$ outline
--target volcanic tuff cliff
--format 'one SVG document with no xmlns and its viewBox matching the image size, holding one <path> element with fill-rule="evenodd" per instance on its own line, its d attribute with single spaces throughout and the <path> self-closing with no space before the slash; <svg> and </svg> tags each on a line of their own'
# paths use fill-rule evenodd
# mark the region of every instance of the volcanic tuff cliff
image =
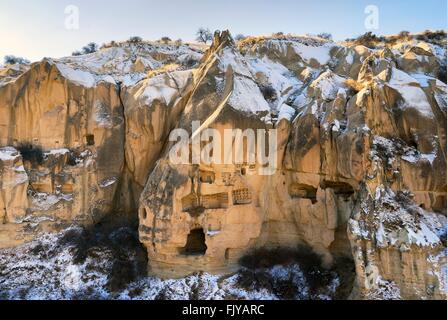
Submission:
<svg viewBox="0 0 447 320">
<path fill-rule="evenodd" d="M 372 49 L 359 45 L 340 44 L 313 37 L 250 38 L 235 44 L 228 32 L 216 33 L 213 44 L 207 49 L 190 45 L 166 45 L 151 43 L 123 43 L 86 56 L 44 60 L 27 67 L 11 66 L 0 71 L 0 247 L 14 247 L 43 233 L 59 231 L 71 225 L 91 225 L 103 220 L 139 216 L 140 241 L 146 246 L 152 272 L 162 276 L 182 276 L 196 271 L 227 272 L 235 269 L 241 256 L 258 247 L 293 247 L 304 243 L 322 256 L 327 267 L 343 256 L 354 260 L 357 278 L 353 297 L 369 297 L 383 286 L 396 286 L 404 298 L 447 298 L 447 178 L 446 173 L 447 85 L 436 78 L 447 62 L 445 46 L 412 40 Z M 173 145 L 168 139 L 172 129 L 182 128 L 191 133 L 191 125 L 196 119 L 224 134 L 224 129 L 277 129 L 278 167 L 273 175 L 259 175 L 259 165 L 248 163 L 233 165 L 173 165 L 167 157 Z M 44 149 L 43 157 L 31 157 L 24 147 L 25 143 Z"/>
</svg>

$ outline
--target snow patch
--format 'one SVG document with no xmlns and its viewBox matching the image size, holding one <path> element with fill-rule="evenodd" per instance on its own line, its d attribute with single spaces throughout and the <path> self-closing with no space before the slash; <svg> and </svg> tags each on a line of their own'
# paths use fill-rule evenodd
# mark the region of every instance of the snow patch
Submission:
<svg viewBox="0 0 447 320">
<path fill-rule="evenodd" d="M 110 178 L 105 179 L 100 183 L 100 187 L 102 188 L 106 188 L 111 186 L 115 184 L 118 180 L 118 178 L 116 177 L 112 177 Z"/>
<path fill-rule="evenodd" d="M 283 119 L 285 119 L 291 122 L 296 114 L 296 110 L 292 107 L 286 104 L 284 104 L 279 108 L 278 122 L 282 120 Z"/>
<path fill-rule="evenodd" d="M 434 115 L 432 109 L 425 93 L 421 88 L 418 81 L 399 69 L 393 67 L 391 77 L 387 85 L 399 92 L 402 97 L 404 101 L 403 105 L 401 106 L 403 109 L 410 108 L 415 108 L 422 115 L 429 118 L 434 118 Z M 385 69 L 378 77 L 382 79 L 382 80 L 386 78 L 387 71 Z"/>
<path fill-rule="evenodd" d="M 234 89 L 228 103 L 235 109 L 241 111 L 255 114 L 261 112 L 266 111 L 270 111 L 270 107 L 259 88 L 257 84 L 251 79 L 235 75 L 234 84 Z"/>
<path fill-rule="evenodd" d="M 21 156 L 19 152 L 19 151 L 12 147 L 5 147 L 0 149 L 0 160 L 3 161 L 15 161 Z"/>
<path fill-rule="evenodd" d="M 295 51 L 305 62 L 309 64 L 313 60 L 317 61 L 321 65 L 325 65 L 331 60 L 330 52 L 334 45 L 327 44 L 319 46 L 313 46 L 294 42 L 293 46 L 292 46 Z"/>
<path fill-rule="evenodd" d="M 166 74 L 162 74 L 148 79 L 143 83 L 141 87 L 136 94 L 137 96 L 141 96 L 145 104 L 149 106 L 155 101 L 157 100 L 164 104 L 168 106 L 175 103 L 174 99 L 179 97 L 181 92 L 187 84 L 189 79 L 191 75 L 191 71 L 180 71 Z"/>
<path fill-rule="evenodd" d="M 336 98 L 340 88 L 344 88 L 345 86 L 344 82 L 346 82 L 344 78 L 330 71 L 326 71 L 319 76 L 311 85 L 310 87 L 317 91 L 317 94 L 320 94 L 322 99 L 326 101 L 331 101 Z"/>
<path fill-rule="evenodd" d="M 64 155 L 70 153 L 70 150 L 69 150 L 65 148 L 61 148 L 59 149 L 53 149 L 47 152 L 45 152 L 45 155 L 53 155 L 57 156 L 60 155 Z"/>
<path fill-rule="evenodd" d="M 96 84 L 95 78 L 91 73 L 84 71 L 80 70 L 76 70 L 72 68 L 67 65 L 61 63 L 57 63 L 56 65 L 59 70 L 64 77 L 68 80 L 76 84 L 83 86 L 87 88 L 91 88 L 95 86 Z"/>
</svg>

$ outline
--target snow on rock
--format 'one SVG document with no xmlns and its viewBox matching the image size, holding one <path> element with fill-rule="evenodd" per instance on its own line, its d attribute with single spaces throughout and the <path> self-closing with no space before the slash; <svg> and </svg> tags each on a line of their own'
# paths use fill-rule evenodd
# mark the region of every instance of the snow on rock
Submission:
<svg viewBox="0 0 447 320">
<path fill-rule="evenodd" d="M 433 269 L 428 271 L 428 274 L 430 274 L 434 276 L 438 279 L 439 279 L 439 288 L 441 292 L 447 295 L 447 249 L 445 249 L 439 253 L 435 255 L 432 255 L 428 257 L 428 261 L 432 264 L 433 268 Z M 446 227 L 445 233 L 447 236 L 447 229 Z"/>
<path fill-rule="evenodd" d="M 63 76 L 67 79 L 74 83 L 85 87 L 90 88 L 94 87 L 96 85 L 96 81 L 94 76 L 90 73 L 85 71 L 80 70 L 76 70 L 66 65 L 58 62 L 57 67 Z"/>
<path fill-rule="evenodd" d="M 114 84 L 121 83 L 125 86 L 132 86 L 146 78 L 148 71 L 162 69 L 164 65 L 169 64 L 176 61 L 182 65 L 177 66 L 177 70 L 186 70 L 192 68 L 201 58 L 203 54 L 203 50 L 189 45 L 180 45 L 180 46 L 146 42 L 137 44 L 127 43 L 119 43 L 114 46 L 102 49 L 94 53 L 85 55 L 61 58 L 54 61 L 63 76 L 77 84 L 90 88 L 95 86 L 99 82 L 104 81 Z"/>
<path fill-rule="evenodd" d="M 15 148 L 11 147 L 0 148 L 0 179 L 2 179 L 0 186 L 0 189 L 14 188 L 16 186 L 24 184 L 29 182 L 29 178 L 27 173 L 24 168 L 20 153 Z"/>
<path fill-rule="evenodd" d="M 117 184 L 118 178 L 116 177 L 113 177 L 105 179 L 100 183 L 100 187 L 102 188 L 106 188 L 111 186 L 115 184 L 116 182 Z"/>
<path fill-rule="evenodd" d="M 252 75 L 250 71 L 250 67 L 245 58 L 239 53 L 230 47 L 226 47 L 221 51 L 219 55 L 215 55 L 219 62 L 219 67 L 224 73 L 231 64 L 231 66 L 235 74 L 247 77 L 252 79 Z"/>
<path fill-rule="evenodd" d="M 418 82 L 422 88 L 426 88 L 429 87 L 429 82 L 432 81 L 439 81 L 435 78 L 424 74 L 418 73 L 413 73 L 415 74 L 411 74 L 411 77 L 418 81 Z"/>
<path fill-rule="evenodd" d="M 291 71 L 281 64 L 273 61 L 266 57 L 261 58 L 263 59 L 254 58 L 250 58 L 249 62 L 252 74 L 264 85 L 268 85 L 275 89 L 277 96 L 280 97 L 287 93 L 291 93 L 296 90 L 302 87 L 303 83 L 296 78 Z"/>
<path fill-rule="evenodd" d="M 379 276 L 376 280 L 375 288 L 369 291 L 366 298 L 369 300 L 402 300 L 401 295 L 400 288 L 393 282 L 384 280 Z"/>
<path fill-rule="evenodd" d="M 20 154 L 15 148 L 11 147 L 3 147 L 5 148 L 0 148 L 0 160 L 3 161 L 9 161 L 13 162 L 19 158 L 20 157 L 22 156 Z"/>
<path fill-rule="evenodd" d="M 109 108 L 100 101 L 96 100 L 94 104 L 93 110 L 94 114 L 94 119 L 98 127 L 105 128 L 109 128 L 109 129 L 113 128 L 113 121 L 111 112 Z"/>
<path fill-rule="evenodd" d="M 30 69 L 30 65 L 18 64 L 3 66 L 0 63 L 0 87 L 1 87 L 9 83 L 14 81 L 19 78 L 22 74 L 26 72 Z"/>
<path fill-rule="evenodd" d="M 270 107 L 263 95 L 260 89 L 254 80 L 244 77 L 239 76 L 235 76 L 233 92 L 229 100 L 228 104 L 235 109 L 241 111 L 255 114 L 261 112 L 266 111 L 270 111 Z"/>
<path fill-rule="evenodd" d="M 371 151 L 371 155 L 372 159 L 379 160 L 378 155 L 378 149 L 380 149 L 380 153 L 382 153 L 382 158 L 386 158 L 389 166 L 400 157 L 404 161 L 411 163 L 417 163 L 420 161 L 428 161 L 432 166 L 436 160 L 438 149 L 436 145 L 434 145 L 433 152 L 425 154 L 420 152 L 413 147 L 408 146 L 400 140 L 392 140 L 379 136 L 374 136 L 373 141 L 373 145 L 374 147 Z"/>
<path fill-rule="evenodd" d="M 346 54 L 345 60 L 348 65 L 352 65 L 354 62 L 355 54 L 353 50 L 349 50 L 347 56 Z"/>
<path fill-rule="evenodd" d="M 180 98 L 180 93 L 186 86 L 192 74 L 191 71 L 177 71 L 179 72 L 174 72 L 160 75 L 152 77 L 148 79 L 143 82 L 140 88 L 135 94 L 142 97 L 143 101 L 146 105 L 150 105 L 157 100 L 164 104 L 168 106 L 175 104 L 174 98 Z"/>
<path fill-rule="evenodd" d="M 207 233 L 208 236 L 213 237 L 218 235 L 222 232 L 220 230 L 216 230 L 216 231 L 209 230 Z"/>
<path fill-rule="evenodd" d="M 389 80 L 386 84 L 400 93 L 404 101 L 402 107 L 403 109 L 410 108 L 414 108 L 419 111 L 420 114 L 426 117 L 433 118 L 434 116 L 432 109 L 425 93 L 421 88 L 418 81 L 406 73 L 394 67 L 391 71 L 391 76 Z M 378 78 L 385 81 L 388 73 L 387 69 L 380 74 L 379 73 Z"/>
<path fill-rule="evenodd" d="M 419 153 L 418 151 L 413 149 L 402 156 L 401 159 L 407 162 L 412 163 L 417 163 L 422 160 L 428 161 L 432 166 L 437 156 L 436 153 L 426 154 Z"/>
<path fill-rule="evenodd" d="M 290 118 L 292 112 L 290 108 L 283 107 L 285 102 L 296 92 L 302 87 L 303 83 L 289 70 L 282 64 L 275 62 L 264 56 L 260 58 L 254 55 L 243 56 L 232 48 L 227 47 L 222 50 L 217 57 L 221 71 L 225 72 L 230 65 L 234 72 L 234 83 L 233 92 L 229 100 L 229 105 L 237 110 L 249 113 L 257 114 L 263 112 L 271 112 L 273 111 L 281 113 L 280 109 L 283 108 L 282 116 L 286 118 Z M 260 89 L 262 86 L 275 91 L 271 101 L 267 101 Z M 265 117 L 265 121 L 268 121 L 268 117 Z"/>
<path fill-rule="evenodd" d="M 288 50 L 291 49 L 307 64 L 312 64 L 312 62 L 317 62 L 321 66 L 328 64 L 331 59 L 330 52 L 333 48 L 337 46 L 334 42 L 324 41 L 320 38 L 316 38 L 311 36 L 293 36 L 280 39 L 266 39 L 264 42 L 267 47 L 277 49 L 283 56 L 287 56 Z"/>
<path fill-rule="evenodd" d="M 233 91 L 228 102 L 231 107 L 239 111 L 256 114 L 265 111 L 270 111 L 270 107 L 268 103 L 265 99 L 258 85 L 255 81 L 251 72 L 250 66 L 245 58 L 239 53 L 234 50 L 234 48 L 226 47 L 219 54 L 215 56 L 218 61 L 220 71 L 225 73 L 230 65 L 234 72 L 234 80 Z"/>
<path fill-rule="evenodd" d="M 319 46 L 313 46 L 299 43 L 295 42 L 293 45 L 293 48 L 297 54 L 301 56 L 304 61 L 309 64 L 311 60 L 315 60 L 321 65 L 326 65 L 331 59 L 330 55 L 330 51 L 335 45 L 330 43 Z"/>
<path fill-rule="evenodd" d="M 65 155 L 71 152 L 69 151 L 71 150 L 69 150 L 65 148 L 62 148 L 58 149 L 53 149 L 47 152 L 45 152 L 45 155 L 53 155 L 57 156 L 61 155 Z"/>
<path fill-rule="evenodd" d="M 346 79 L 328 70 L 328 71 L 324 72 L 312 83 L 310 87 L 316 91 L 316 95 L 321 97 L 325 101 L 331 101 L 336 98 L 338 93 L 341 88 L 345 88 L 345 83 L 344 85 Z"/>
<path fill-rule="evenodd" d="M 32 204 L 32 208 L 33 210 L 42 211 L 48 211 L 52 209 L 57 205 L 65 201 L 69 202 L 73 200 L 71 195 L 65 194 L 61 194 L 39 193 L 33 193 L 31 199 Z"/>
<path fill-rule="evenodd" d="M 294 117 L 296 114 L 296 110 L 292 107 L 286 104 L 284 104 L 279 108 L 278 122 L 282 120 L 283 119 L 285 119 L 291 122 L 292 122 Z"/>
<path fill-rule="evenodd" d="M 441 237 L 444 233 L 447 227 L 447 217 L 433 213 L 428 212 L 404 199 L 399 200 L 396 195 L 391 189 L 380 186 L 376 190 L 376 195 L 374 201 L 375 210 L 371 213 L 366 203 L 362 204 L 362 210 L 365 215 L 365 219 L 358 221 L 351 220 L 350 225 L 351 232 L 360 238 L 367 239 L 374 241 L 378 247 L 385 248 L 391 246 L 401 248 L 402 245 L 407 246 L 415 245 L 421 247 L 435 247 L 442 244 Z"/>
<path fill-rule="evenodd" d="M 301 109 L 305 107 L 309 102 L 309 100 L 305 92 L 303 92 L 295 98 L 293 102 L 293 106 L 297 108 L 297 109 Z"/>
</svg>

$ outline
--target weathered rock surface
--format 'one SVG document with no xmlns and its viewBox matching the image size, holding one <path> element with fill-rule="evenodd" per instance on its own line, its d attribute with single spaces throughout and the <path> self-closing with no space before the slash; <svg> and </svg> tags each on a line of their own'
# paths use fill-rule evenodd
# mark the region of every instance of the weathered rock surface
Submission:
<svg viewBox="0 0 447 320">
<path fill-rule="evenodd" d="M 144 89 L 150 86 L 150 79 L 142 81 L 150 73 L 162 72 L 156 79 L 170 78 L 160 70 L 174 61 L 178 62 L 174 69 L 182 70 L 195 65 L 201 57 L 200 50 L 186 46 L 166 46 L 144 43 L 132 45 L 125 43 L 86 56 L 63 58 L 58 60 L 46 59 L 29 67 L 17 66 L 3 70 L 0 87 L 0 145 L 21 148 L 26 145 L 36 148 L 38 162 L 34 156 L 23 161 L 25 173 L 30 179 L 21 188 L 9 193 L 11 173 L 6 169 L 9 163 L 5 164 L 2 181 L 5 192 L 3 211 L 7 212 L 0 228 L 4 241 L 0 242 L 0 247 L 8 247 L 33 238 L 41 232 L 56 231 L 73 224 L 91 225 L 117 214 L 136 216 L 138 197 L 157 158 L 157 152 L 149 145 L 151 138 L 162 144 L 170 129 L 166 119 L 166 129 L 156 129 L 152 136 L 146 134 L 153 128 L 148 128 L 146 117 L 159 107 L 159 100 L 148 98 Z M 156 110 L 153 122 L 157 125 L 165 123 Z M 189 71 L 178 71 L 187 74 L 179 79 L 188 79 Z M 156 93 L 165 83 L 160 79 L 160 88 L 152 88 Z M 124 108 L 123 101 L 131 100 L 128 108 Z M 143 106 L 139 105 L 146 97 L 148 102 Z M 136 134 L 145 132 L 139 141 Z M 171 105 L 165 105 L 163 109 L 170 110 Z M 142 144 L 132 144 L 136 139 Z M 173 87 L 181 93 L 174 82 Z M 18 214 L 23 219 L 15 219 Z M 182 81 L 177 85 L 186 85 Z"/>
<path fill-rule="evenodd" d="M 43 61 L 23 70 L 2 70 L 0 76 L 0 133 L 1 205 L 0 247 L 9 247 L 30 239 L 40 232 L 58 230 L 72 224 L 94 224 L 104 218 L 138 215 L 140 239 L 147 249 L 151 271 L 158 276 L 177 277 L 200 271 L 223 274 L 236 269 L 240 258 L 256 248 L 307 245 L 323 257 L 324 265 L 329 268 L 340 258 L 353 259 L 357 277 L 353 298 L 389 297 L 447 299 L 447 275 L 446 245 L 447 223 L 447 178 L 446 173 L 447 85 L 437 79 L 439 71 L 447 62 L 445 47 L 425 42 L 407 42 L 376 49 L 359 46 L 345 46 L 317 38 L 305 37 L 251 38 L 235 44 L 228 32 L 216 33 L 213 44 L 204 54 L 197 47 L 147 44 L 122 44 L 91 55 Z M 174 164 L 169 158 L 177 144 L 169 139 L 174 129 L 182 129 L 195 138 L 212 133 L 207 129 L 216 129 L 219 134 L 212 138 L 223 146 L 221 152 L 213 151 L 223 161 Z M 237 143 L 235 137 L 225 141 L 227 129 L 268 133 L 274 140 L 266 140 L 270 155 L 269 168 L 248 157 L 222 165 Z M 24 142 L 39 145 L 44 151 L 41 162 L 22 158 L 19 152 Z M 251 155 L 257 160 L 262 154 L 256 147 Z M 187 143 L 187 149 L 194 151 L 196 140 Z M 197 144 L 205 148 L 210 139 L 204 139 Z"/>
</svg>

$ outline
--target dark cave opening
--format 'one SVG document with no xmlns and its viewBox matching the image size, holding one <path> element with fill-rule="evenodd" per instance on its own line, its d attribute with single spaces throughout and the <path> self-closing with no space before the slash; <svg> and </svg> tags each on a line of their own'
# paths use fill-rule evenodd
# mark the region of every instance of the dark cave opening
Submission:
<svg viewBox="0 0 447 320">
<path fill-rule="evenodd" d="M 181 254 L 191 256 L 201 256 L 205 255 L 208 248 L 207 247 L 206 242 L 206 238 L 203 228 L 198 228 L 200 229 L 196 229 L 192 230 L 188 237 L 186 245 L 182 250 L 181 248 Z"/>
<path fill-rule="evenodd" d="M 86 136 L 86 140 L 87 146 L 94 146 L 95 144 L 95 139 L 94 135 L 90 134 Z"/>
</svg>

